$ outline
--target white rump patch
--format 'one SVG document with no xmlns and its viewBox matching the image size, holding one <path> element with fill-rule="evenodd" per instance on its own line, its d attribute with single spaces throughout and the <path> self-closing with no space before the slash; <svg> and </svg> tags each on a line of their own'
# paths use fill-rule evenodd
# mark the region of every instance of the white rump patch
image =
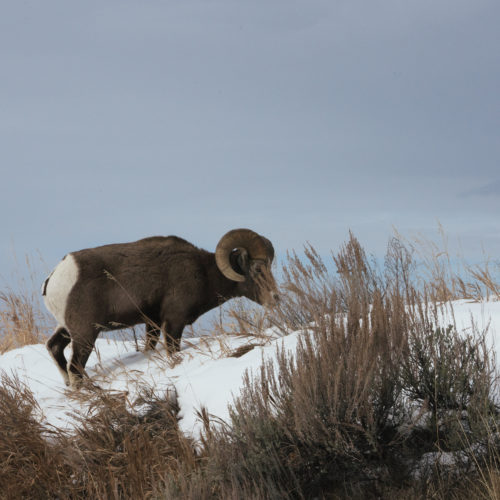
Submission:
<svg viewBox="0 0 500 500">
<path fill-rule="evenodd" d="M 44 301 L 47 308 L 57 320 L 58 325 L 66 327 L 65 316 L 68 299 L 70 293 L 78 278 L 79 273 L 79 269 L 75 259 L 72 254 L 68 254 L 56 267 L 48 279 L 44 297 Z"/>
</svg>

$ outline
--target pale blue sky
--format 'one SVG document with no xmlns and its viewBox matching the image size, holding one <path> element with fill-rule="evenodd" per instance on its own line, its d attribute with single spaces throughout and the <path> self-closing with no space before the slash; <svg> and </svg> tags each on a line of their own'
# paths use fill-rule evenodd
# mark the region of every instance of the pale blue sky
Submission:
<svg viewBox="0 0 500 500">
<path fill-rule="evenodd" d="M 404 234 L 435 234 L 438 219 L 454 241 L 460 239 L 464 251 L 474 257 L 484 247 L 493 258 L 500 257 L 500 3 L 496 0 L 325 0 L 85 1 L 0 1 L 0 211 L 2 219 L 0 246 L 0 276 L 11 272 L 13 247 L 18 257 L 39 252 L 51 268 L 68 251 L 110 242 L 127 241 L 154 234 L 176 234 L 210 250 L 226 230 L 248 226 L 268 236 L 281 254 L 308 241 L 325 253 L 340 246 L 351 228 L 370 252 L 381 254 L 394 225 Z"/>
</svg>

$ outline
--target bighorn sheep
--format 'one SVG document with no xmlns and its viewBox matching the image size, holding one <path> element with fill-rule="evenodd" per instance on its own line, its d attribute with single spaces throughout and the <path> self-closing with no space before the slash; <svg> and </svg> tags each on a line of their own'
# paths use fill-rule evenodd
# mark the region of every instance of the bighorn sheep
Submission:
<svg viewBox="0 0 500 500">
<path fill-rule="evenodd" d="M 243 296 L 264 305 L 273 303 L 277 298 L 276 284 L 271 271 L 274 249 L 269 240 L 248 229 L 236 229 L 225 234 L 218 243 L 215 254 L 199 248 L 176 236 L 155 236 L 128 243 L 107 245 L 78 251 L 66 255 L 45 281 L 42 288 L 45 305 L 57 320 L 58 325 L 46 345 L 64 378 L 66 385 L 79 387 L 86 363 L 100 332 L 128 327 L 142 323 L 146 323 L 146 349 L 154 349 L 162 330 L 169 351 L 178 350 L 183 329 L 204 313 L 233 297 Z M 64 355 L 64 348 L 72 341 L 72 356 L 69 366 Z"/>
</svg>

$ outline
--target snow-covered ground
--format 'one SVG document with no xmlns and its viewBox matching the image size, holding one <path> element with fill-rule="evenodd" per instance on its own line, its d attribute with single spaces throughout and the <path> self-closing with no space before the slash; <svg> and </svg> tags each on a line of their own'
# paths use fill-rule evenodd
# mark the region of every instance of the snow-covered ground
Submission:
<svg viewBox="0 0 500 500">
<path fill-rule="evenodd" d="M 197 437 L 203 426 L 196 416 L 197 411 L 204 406 L 212 416 L 228 420 L 228 404 L 239 391 L 245 370 L 259 367 L 262 360 L 275 356 L 277 344 L 293 351 L 296 345 L 299 331 L 282 338 L 269 329 L 267 338 L 230 337 L 192 338 L 182 342 L 181 352 L 176 363 L 169 363 L 164 348 L 159 345 L 157 350 L 147 352 L 137 351 L 136 344 L 130 341 L 106 339 L 104 334 L 97 340 L 95 348 L 87 363 L 86 370 L 92 381 L 103 390 L 126 394 L 127 400 L 133 404 L 143 388 L 153 388 L 158 395 L 163 395 L 167 391 L 172 396 L 176 396 L 180 409 L 180 427 L 188 435 Z M 10 376 L 15 375 L 31 389 L 40 407 L 43 419 L 49 424 L 62 429 L 71 429 L 75 422 L 75 413 L 86 411 L 85 405 L 67 389 L 55 364 L 43 344 L 36 344 L 9 351 L 0 357 L 0 371 Z M 238 358 L 230 355 L 239 354 L 237 348 L 250 344 L 255 346 Z M 66 350 L 66 358 L 71 357 L 71 347 Z"/>
<path fill-rule="evenodd" d="M 242 383 L 242 377 L 247 369 L 256 373 L 263 359 L 275 358 L 278 345 L 294 352 L 300 332 L 294 332 L 284 338 L 269 329 L 267 339 L 234 337 L 191 339 L 183 341 L 178 363 L 170 367 L 163 349 L 146 353 L 137 351 L 134 341 L 108 340 L 103 334 L 97 341 L 96 347 L 87 364 L 87 372 L 95 384 L 105 390 L 123 392 L 131 403 L 135 400 L 142 387 L 152 387 L 159 394 L 169 391 L 177 396 L 180 409 L 180 427 L 188 436 L 198 437 L 203 426 L 197 417 L 197 411 L 204 406 L 210 415 L 228 421 L 228 406 L 239 393 Z M 48 423 L 61 429 L 70 429 L 75 422 L 74 413 L 86 411 L 85 403 L 71 396 L 44 345 L 30 345 L 6 353 L 0 357 L 0 371 L 11 376 L 15 375 L 31 389 L 40 407 L 43 419 Z M 476 303 L 463 300 L 453 303 L 453 313 L 449 310 L 443 312 L 440 321 L 445 326 L 454 322 L 460 331 L 470 331 L 474 327 L 480 331 L 487 329 L 488 343 L 496 353 L 500 345 L 500 301 Z M 255 345 L 252 349 L 238 357 L 229 356 L 242 346 L 249 343 Z"/>
</svg>

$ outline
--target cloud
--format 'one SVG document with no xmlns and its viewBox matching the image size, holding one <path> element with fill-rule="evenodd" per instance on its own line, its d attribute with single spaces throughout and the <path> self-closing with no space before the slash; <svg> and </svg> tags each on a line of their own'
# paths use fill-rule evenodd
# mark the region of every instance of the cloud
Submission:
<svg viewBox="0 0 500 500">
<path fill-rule="evenodd" d="M 480 187 L 465 191 L 460 193 L 459 196 L 460 198 L 479 197 L 500 197 L 500 179 L 495 181 L 491 182 Z"/>
</svg>

